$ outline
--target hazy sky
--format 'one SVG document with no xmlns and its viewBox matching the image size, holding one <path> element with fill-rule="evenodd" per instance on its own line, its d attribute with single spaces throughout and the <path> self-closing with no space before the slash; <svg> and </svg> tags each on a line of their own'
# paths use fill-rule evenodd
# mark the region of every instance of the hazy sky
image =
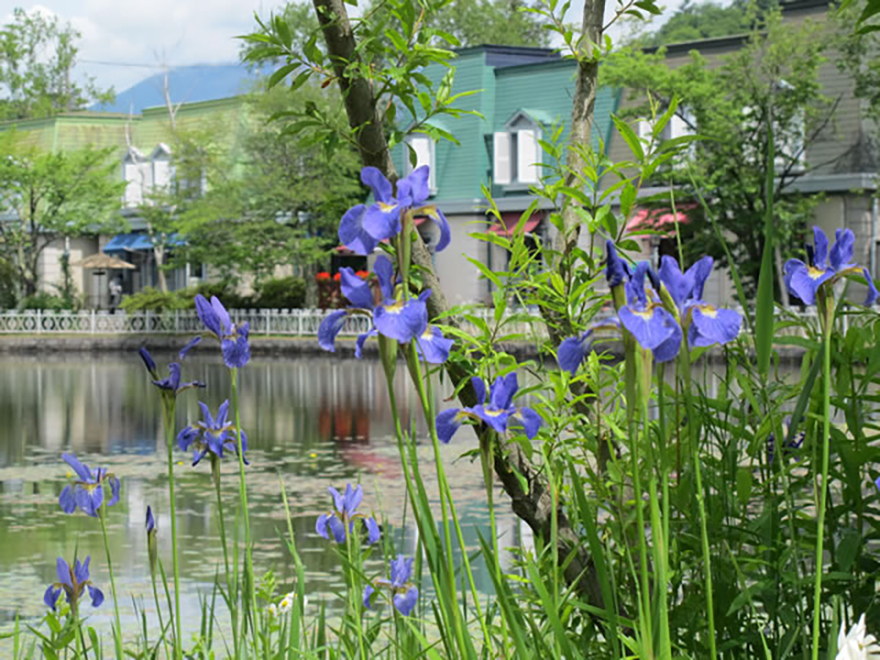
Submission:
<svg viewBox="0 0 880 660">
<path fill-rule="evenodd" d="M 101 87 L 115 86 L 117 93 L 161 69 L 163 63 L 173 66 L 202 63 L 229 63 L 237 60 L 238 42 L 234 37 L 252 30 L 254 11 L 264 16 L 281 4 L 283 0 L 44 0 L 40 2 L 25 0 L 0 0 L 0 18 L 5 24 L 15 7 L 55 13 L 64 21 L 70 21 L 82 34 L 78 71 L 94 76 Z M 667 12 L 681 4 L 681 0 L 666 0 Z M 617 2 L 610 0 L 608 12 L 612 14 Z"/>
</svg>

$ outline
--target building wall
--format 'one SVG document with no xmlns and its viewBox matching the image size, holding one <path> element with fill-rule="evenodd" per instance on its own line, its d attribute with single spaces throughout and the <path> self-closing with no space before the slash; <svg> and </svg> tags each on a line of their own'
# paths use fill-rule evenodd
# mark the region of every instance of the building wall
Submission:
<svg viewBox="0 0 880 660">
<path fill-rule="evenodd" d="M 486 227 L 486 217 L 478 213 L 452 215 L 448 217 L 451 233 L 451 242 L 443 252 L 435 255 L 436 270 L 443 287 L 443 292 L 451 305 L 470 303 L 477 301 L 485 301 L 489 296 L 488 283 L 482 279 L 476 267 L 468 261 L 469 257 L 486 262 L 486 252 L 488 244 L 469 235 Z"/>
</svg>

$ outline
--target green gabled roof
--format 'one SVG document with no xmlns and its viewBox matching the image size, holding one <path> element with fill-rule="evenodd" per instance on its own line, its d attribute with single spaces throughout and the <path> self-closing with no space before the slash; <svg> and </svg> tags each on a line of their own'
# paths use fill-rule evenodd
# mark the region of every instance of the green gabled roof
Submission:
<svg viewBox="0 0 880 660">
<path fill-rule="evenodd" d="M 505 125 L 520 112 L 549 130 L 554 125 L 563 124 L 562 141 L 567 140 L 575 82 L 576 65 L 574 61 L 547 56 L 543 59 L 522 64 L 492 66 L 488 62 L 499 62 L 497 47 L 483 46 L 460 50 L 454 62 L 456 68 L 452 94 L 478 90 L 479 93 L 463 98 L 456 107 L 477 111 L 483 116 L 441 117 L 442 126 L 454 135 L 460 145 L 441 140 L 435 146 L 435 177 L 437 194 L 433 199 L 438 202 L 478 203 L 483 198 L 482 184 L 491 185 L 492 168 L 491 155 L 493 133 L 505 130 Z M 599 90 L 595 106 L 593 132 L 594 146 L 598 147 L 600 137 L 607 145 L 613 126 L 611 116 L 616 110 L 620 94 L 615 90 L 604 88 Z M 401 145 L 393 150 L 393 160 L 399 172 L 405 171 L 405 148 Z M 439 81 L 446 71 L 446 67 L 430 66 L 424 73 L 433 81 Z M 496 188 L 493 192 L 503 197 L 507 193 Z M 401 115 L 404 124 L 411 120 Z M 541 48 L 532 50 L 540 55 Z"/>
</svg>

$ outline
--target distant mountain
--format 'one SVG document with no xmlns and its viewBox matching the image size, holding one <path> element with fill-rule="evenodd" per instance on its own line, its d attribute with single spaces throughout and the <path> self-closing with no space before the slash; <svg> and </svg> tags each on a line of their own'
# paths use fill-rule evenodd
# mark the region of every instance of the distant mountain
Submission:
<svg viewBox="0 0 880 660">
<path fill-rule="evenodd" d="M 257 78 L 257 74 L 240 64 L 220 64 L 216 65 L 192 65 L 173 68 L 169 70 L 169 86 L 173 103 L 187 103 L 226 98 L 250 91 Z M 110 104 L 95 104 L 89 108 L 92 110 L 127 113 L 132 112 L 136 114 L 149 107 L 164 105 L 164 73 L 159 73 L 145 79 L 117 95 L 115 101 Z"/>
</svg>

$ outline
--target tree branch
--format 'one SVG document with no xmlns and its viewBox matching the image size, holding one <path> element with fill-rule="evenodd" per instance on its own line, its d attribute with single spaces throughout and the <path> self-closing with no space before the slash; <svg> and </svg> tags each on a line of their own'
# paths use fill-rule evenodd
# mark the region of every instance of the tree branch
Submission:
<svg viewBox="0 0 880 660">
<path fill-rule="evenodd" d="M 516 445 L 495 442 L 494 466 L 506 492 L 512 501 L 514 512 L 538 535 L 549 541 L 555 506 L 558 541 L 557 551 L 562 565 L 566 565 L 565 578 L 588 603 L 603 607 L 596 573 L 589 556 L 580 545 L 576 534 L 561 505 L 556 506 L 541 472 Z M 363 164 L 375 166 L 393 181 L 396 176 L 371 85 L 356 73 L 359 59 L 355 37 L 342 0 L 313 0 L 342 94 L 350 126 L 354 129 Z M 572 140 L 574 144 L 589 140 L 596 92 L 597 61 L 581 63 L 573 113 Z M 449 308 L 431 261 L 431 257 L 423 241 L 416 236 L 413 245 L 412 260 L 420 268 L 424 284 L 433 290 L 427 302 L 430 317 L 434 318 L 446 312 Z M 598 41 L 605 0 L 600 0 L 594 5 L 588 2 L 584 15 L 584 25 L 589 27 L 588 38 Z M 449 365 L 446 370 L 457 385 L 473 375 L 460 365 Z M 467 406 L 476 404 L 476 396 L 469 384 L 458 394 L 462 404 Z M 569 165 L 580 171 L 585 164 L 579 156 L 572 156 L 569 151 Z M 477 430 L 482 444 L 489 429 L 484 426 Z M 576 227 L 576 215 L 570 212 L 569 224 Z M 528 485 L 528 489 L 523 488 L 520 476 Z"/>
</svg>

